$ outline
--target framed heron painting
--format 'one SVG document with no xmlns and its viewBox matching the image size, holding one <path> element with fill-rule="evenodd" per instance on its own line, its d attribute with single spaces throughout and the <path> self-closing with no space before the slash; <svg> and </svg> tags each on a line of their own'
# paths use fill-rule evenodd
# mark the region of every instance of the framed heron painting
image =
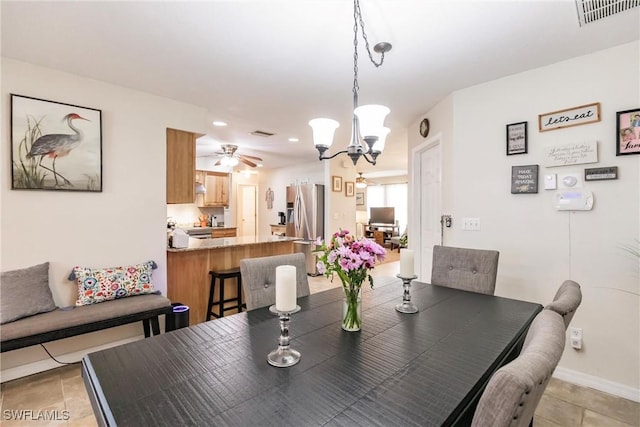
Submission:
<svg viewBox="0 0 640 427">
<path fill-rule="evenodd" d="M 11 149 L 12 171 L 12 189 L 84 191 L 102 192 L 102 141 L 101 110 L 13 94 L 11 94 Z"/>
</svg>

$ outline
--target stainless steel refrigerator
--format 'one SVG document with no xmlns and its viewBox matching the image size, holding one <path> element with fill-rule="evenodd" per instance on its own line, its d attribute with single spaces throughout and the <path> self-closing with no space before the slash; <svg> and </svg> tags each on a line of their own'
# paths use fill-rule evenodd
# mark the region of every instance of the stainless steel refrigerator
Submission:
<svg viewBox="0 0 640 427">
<path fill-rule="evenodd" d="M 315 249 L 315 241 L 317 237 L 324 238 L 324 185 L 316 184 L 301 184 L 286 187 L 286 203 L 287 209 L 286 216 L 287 220 L 286 225 L 286 236 L 300 237 L 302 240 L 294 242 L 295 251 L 305 253 L 307 269 L 307 273 L 311 275 L 317 275 L 316 260 L 316 256 L 312 253 Z"/>
</svg>

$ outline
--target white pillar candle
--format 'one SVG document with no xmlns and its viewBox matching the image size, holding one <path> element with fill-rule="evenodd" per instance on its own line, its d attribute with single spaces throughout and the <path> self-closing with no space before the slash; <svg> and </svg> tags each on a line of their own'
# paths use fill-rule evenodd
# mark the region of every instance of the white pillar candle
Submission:
<svg viewBox="0 0 640 427">
<path fill-rule="evenodd" d="M 414 251 L 409 249 L 400 249 L 400 276 L 408 278 L 414 276 Z"/>
<path fill-rule="evenodd" d="M 296 306 L 296 267 L 291 265 L 283 265 L 276 267 L 276 311 L 289 312 L 294 310 Z"/>
</svg>

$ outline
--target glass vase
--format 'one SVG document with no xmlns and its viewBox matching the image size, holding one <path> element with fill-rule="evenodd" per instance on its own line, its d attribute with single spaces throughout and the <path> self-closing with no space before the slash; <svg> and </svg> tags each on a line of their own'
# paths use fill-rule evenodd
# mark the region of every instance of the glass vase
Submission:
<svg viewBox="0 0 640 427">
<path fill-rule="evenodd" d="M 359 292 L 347 292 L 343 300 L 342 321 L 342 329 L 349 332 L 358 331 L 361 329 L 361 321 L 362 317 L 361 308 L 361 298 Z"/>
</svg>

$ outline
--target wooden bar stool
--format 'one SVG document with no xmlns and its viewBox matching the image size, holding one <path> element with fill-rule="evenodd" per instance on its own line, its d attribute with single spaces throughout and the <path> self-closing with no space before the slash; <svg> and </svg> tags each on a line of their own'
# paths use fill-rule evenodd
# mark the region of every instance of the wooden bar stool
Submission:
<svg viewBox="0 0 640 427">
<path fill-rule="evenodd" d="M 236 267 L 231 269 L 218 271 L 210 271 L 211 280 L 206 319 L 211 321 L 211 316 L 218 318 L 223 317 L 225 311 L 238 309 L 238 312 L 242 312 L 242 308 L 246 307 L 242 302 L 242 286 L 240 268 Z M 225 299 L 224 294 L 224 281 L 231 278 L 236 278 L 237 282 L 237 297 Z M 219 279 L 219 285 L 217 295 L 217 301 L 214 302 L 214 296 L 216 289 L 216 279 Z M 225 303 L 237 303 L 229 308 L 224 306 Z M 219 314 L 213 313 L 213 307 L 217 305 Z"/>
</svg>

